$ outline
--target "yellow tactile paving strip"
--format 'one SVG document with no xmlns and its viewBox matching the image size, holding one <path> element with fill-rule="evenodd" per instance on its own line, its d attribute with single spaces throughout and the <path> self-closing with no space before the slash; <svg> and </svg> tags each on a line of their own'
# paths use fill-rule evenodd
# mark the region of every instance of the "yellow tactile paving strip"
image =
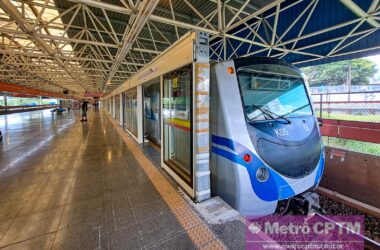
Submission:
<svg viewBox="0 0 380 250">
<path fill-rule="evenodd" d="M 199 216 L 187 202 L 164 177 L 153 164 L 143 153 L 133 140 L 127 134 L 106 112 L 102 112 L 108 117 L 123 140 L 131 151 L 142 168 L 165 202 L 177 219 L 197 248 L 202 249 L 227 249 L 225 245 L 220 241 L 207 225 Z"/>
</svg>

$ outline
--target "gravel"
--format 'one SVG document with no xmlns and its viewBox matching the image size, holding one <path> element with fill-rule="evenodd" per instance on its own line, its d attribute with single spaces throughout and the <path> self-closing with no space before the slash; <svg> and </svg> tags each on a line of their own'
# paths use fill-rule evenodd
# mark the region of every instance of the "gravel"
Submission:
<svg viewBox="0 0 380 250">
<path fill-rule="evenodd" d="M 325 211 L 325 215 L 346 215 L 344 216 L 355 215 L 364 216 L 365 220 L 365 236 L 377 242 L 380 242 L 380 219 L 374 217 L 361 212 L 357 210 L 347 206 L 339 202 L 320 195 L 320 204 L 321 208 Z"/>
</svg>

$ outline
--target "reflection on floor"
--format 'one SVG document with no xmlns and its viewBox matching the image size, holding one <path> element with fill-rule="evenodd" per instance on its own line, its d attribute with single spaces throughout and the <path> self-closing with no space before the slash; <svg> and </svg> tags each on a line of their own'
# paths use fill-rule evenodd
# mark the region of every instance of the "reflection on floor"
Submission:
<svg viewBox="0 0 380 250">
<path fill-rule="evenodd" d="M 107 116 L 95 111 L 89 112 L 88 122 L 80 122 L 79 112 L 72 111 L 61 116 L 51 116 L 50 111 L 35 111 L 4 116 L 0 116 L 0 128 L 4 136 L 4 141 L 0 145 L 0 248 L 11 249 L 135 249 L 148 248 L 167 249 L 224 248 L 225 246 L 216 235 L 178 193 L 175 184 L 167 180 L 161 170 L 144 157 L 139 146 L 135 146 L 131 139 L 127 144 Z M 211 226 L 220 238 L 234 236 L 233 227 Z M 240 238 L 239 245 L 225 244 L 231 247 L 244 249 Z M 152 161 L 156 161 L 158 157 L 151 157 Z M 144 147 L 145 152 L 150 147 Z M 137 148 L 141 153 L 136 153 Z"/>
<path fill-rule="evenodd" d="M 4 134 L 4 141 L 1 146 L 0 171 L 0 247 L 36 249 L 88 249 L 107 248 L 126 249 L 150 246 L 163 247 L 167 244 L 173 245 L 178 244 L 192 248 L 194 245 L 136 161 L 134 157 L 109 123 L 107 118 L 102 117 L 99 113 L 92 112 L 87 123 L 81 123 L 76 113 L 67 113 L 59 117 L 51 117 L 49 111 L 39 111 L 0 117 L 0 129 Z"/>
<path fill-rule="evenodd" d="M 161 155 L 160 148 L 154 144 L 150 142 L 146 142 L 142 144 L 141 147 L 144 153 L 156 166 L 160 167 L 161 165 Z"/>
</svg>

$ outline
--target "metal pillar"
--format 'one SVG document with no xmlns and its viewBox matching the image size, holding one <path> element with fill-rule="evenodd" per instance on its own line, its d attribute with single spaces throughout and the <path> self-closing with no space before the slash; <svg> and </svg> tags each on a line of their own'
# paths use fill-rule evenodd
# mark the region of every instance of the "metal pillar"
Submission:
<svg viewBox="0 0 380 250">
<path fill-rule="evenodd" d="M 112 96 L 112 116 L 115 120 L 116 116 L 116 105 L 115 98 L 116 100 L 115 96 Z"/>
<path fill-rule="evenodd" d="M 124 124 L 123 108 L 123 96 L 121 92 L 119 95 L 119 109 L 120 117 L 119 115 L 120 119 L 119 124 L 122 125 Z"/>
<path fill-rule="evenodd" d="M 4 100 L 4 106 L 8 106 L 7 99 L 7 97 L 5 93 L 3 94 Z M 7 109 L 4 110 L 7 111 Z"/>
<path fill-rule="evenodd" d="M 209 107 L 210 75 L 209 52 L 209 38 L 207 33 L 197 32 L 195 41 L 194 52 L 193 75 L 193 153 L 193 168 L 194 190 L 195 201 L 199 202 L 207 199 L 211 197 L 210 185 L 209 152 Z"/>
</svg>

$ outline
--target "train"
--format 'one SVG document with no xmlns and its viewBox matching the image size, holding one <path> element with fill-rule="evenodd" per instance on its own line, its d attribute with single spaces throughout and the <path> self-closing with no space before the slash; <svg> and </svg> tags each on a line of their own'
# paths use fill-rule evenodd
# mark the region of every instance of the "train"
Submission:
<svg viewBox="0 0 380 250">
<path fill-rule="evenodd" d="M 231 206 L 245 216 L 263 216 L 275 213 L 280 206 L 285 203 L 286 208 L 300 206 L 307 213 L 314 207 L 318 207 L 318 197 L 314 191 L 320 182 L 324 169 L 324 151 L 318 123 L 304 75 L 298 68 L 279 59 L 264 57 L 242 57 L 220 62 L 209 62 L 206 56 L 201 64 L 202 70 L 198 70 L 194 62 L 168 67 L 172 61 L 164 54 L 130 80 L 129 85 L 136 85 L 123 92 L 117 93 L 105 101 L 104 107 L 118 120 L 138 143 L 151 142 L 161 154 L 154 158 L 156 163 L 162 166 L 188 195 L 198 202 L 218 195 Z M 197 91 L 205 97 L 197 98 Z M 208 112 L 202 114 L 206 108 Z"/>
<path fill-rule="evenodd" d="M 262 216 L 273 214 L 276 210 L 280 201 L 289 201 L 304 194 L 313 192 L 320 182 L 324 168 L 325 156 L 318 123 L 314 110 L 304 74 L 298 68 L 279 59 L 260 57 L 245 57 L 216 63 L 211 65 L 210 78 L 210 130 L 211 158 L 210 162 L 212 195 L 219 196 L 235 209 L 245 216 Z"/>
</svg>

